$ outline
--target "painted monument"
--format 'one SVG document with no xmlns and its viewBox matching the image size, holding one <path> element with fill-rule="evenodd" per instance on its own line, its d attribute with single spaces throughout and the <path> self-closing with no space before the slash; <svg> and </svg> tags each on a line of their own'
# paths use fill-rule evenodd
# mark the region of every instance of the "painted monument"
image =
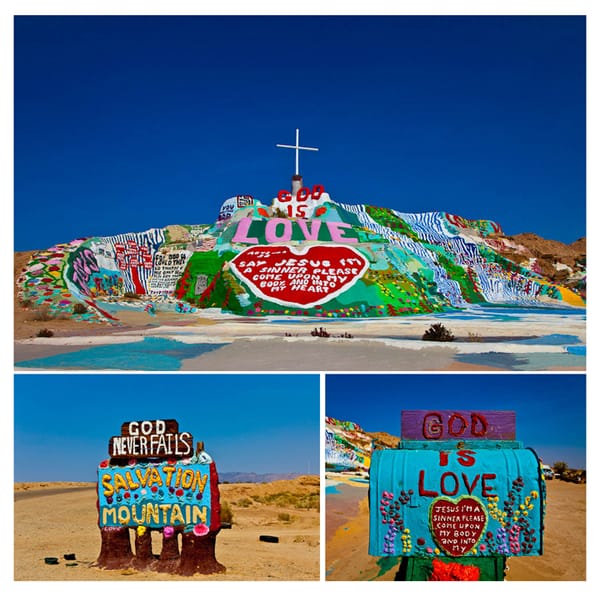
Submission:
<svg viewBox="0 0 600 598">
<path fill-rule="evenodd" d="M 500 224 L 486 220 L 469 220 L 443 211 L 414 214 L 366 204 L 348 204 L 334 201 L 321 184 L 305 186 L 298 167 L 298 151 L 318 149 L 300 146 L 298 130 L 295 145 L 279 145 L 296 150 L 296 167 L 291 190 L 281 189 L 267 206 L 251 195 L 237 195 L 224 201 L 213 225 L 173 225 L 142 232 L 80 239 L 35 253 L 18 280 L 20 302 L 85 319 L 116 321 L 115 313 L 124 309 L 189 313 L 201 308 L 215 308 L 245 316 L 285 315 L 330 318 L 388 317 L 458 310 L 477 303 L 525 306 L 584 306 L 585 285 L 566 285 L 545 278 L 525 248 L 503 234 Z"/>
<path fill-rule="evenodd" d="M 545 485 L 540 462 L 535 452 L 515 440 L 515 412 L 487 411 L 411 411 L 402 413 L 402 441 L 397 449 L 373 451 L 370 472 L 370 522 L 369 555 L 403 557 L 400 572 L 403 580 L 503 579 L 506 558 L 541 555 L 543 551 L 543 527 L 545 507 Z"/>
<path fill-rule="evenodd" d="M 224 571 L 224 566 L 217 562 L 215 555 L 216 536 L 221 528 L 218 477 L 214 462 L 200 443 L 194 448 L 192 435 L 188 432 L 180 432 L 177 420 L 145 420 L 122 423 L 120 435 L 112 437 L 109 442 L 109 459 L 101 462 L 98 469 L 98 521 L 102 544 L 97 566 L 107 569 L 147 569 L 187 576 L 197 573 L 209 574 Z M 158 559 L 153 552 L 152 531 L 161 539 L 161 550 Z M 131 546 L 131 535 L 134 536 L 135 552 Z M 181 552 L 178 544 L 181 537 Z"/>
</svg>

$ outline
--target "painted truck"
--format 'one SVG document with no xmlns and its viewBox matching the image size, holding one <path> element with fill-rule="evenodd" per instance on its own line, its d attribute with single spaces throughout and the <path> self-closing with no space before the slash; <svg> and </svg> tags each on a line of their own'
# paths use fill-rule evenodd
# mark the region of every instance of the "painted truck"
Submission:
<svg viewBox="0 0 600 598">
<path fill-rule="evenodd" d="M 370 472 L 370 521 L 369 554 L 384 557 L 402 557 L 399 577 L 404 580 L 503 580 L 507 557 L 534 556 L 543 554 L 543 529 L 545 505 L 545 484 L 540 462 L 535 452 L 515 440 L 515 412 L 487 411 L 470 412 L 436 411 L 403 411 L 402 416 L 402 441 L 397 449 L 373 451 Z"/>
<path fill-rule="evenodd" d="M 188 432 L 180 432 L 177 420 L 144 420 L 122 423 L 120 435 L 112 437 L 109 442 L 109 459 L 102 461 L 98 468 L 98 524 L 101 534 L 102 544 L 97 566 L 107 569 L 147 569 L 187 576 L 197 573 L 217 573 L 225 569 L 215 558 L 216 537 L 221 527 L 218 476 L 215 464 L 199 442 L 194 450 L 192 435 Z M 161 537 L 161 549 L 159 558 L 155 559 L 152 543 L 152 532 Z M 131 535 L 134 536 L 135 552 L 131 546 Z M 181 553 L 178 545 L 181 535 Z"/>
</svg>

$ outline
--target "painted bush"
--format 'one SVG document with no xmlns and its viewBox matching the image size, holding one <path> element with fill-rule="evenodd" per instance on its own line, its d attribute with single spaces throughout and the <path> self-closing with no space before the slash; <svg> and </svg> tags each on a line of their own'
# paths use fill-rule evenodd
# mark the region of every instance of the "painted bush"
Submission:
<svg viewBox="0 0 600 598">
<path fill-rule="evenodd" d="M 225 202 L 214 225 L 175 225 L 143 232 L 76 240 L 35 254 L 18 281 L 20 300 L 27 305 L 45 306 L 53 313 L 72 313 L 75 304 L 84 303 L 89 311 L 73 317 L 110 320 L 122 309 L 170 310 L 184 312 L 211 307 L 246 316 L 285 315 L 331 318 L 353 318 L 421 314 L 464 308 L 471 304 L 495 304 L 529 306 L 554 304 L 585 305 L 580 294 L 541 278 L 540 274 L 512 262 L 494 250 L 503 239 L 500 225 L 486 220 L 473 221 L 442 212 L 411 214 L 373 206 L 336 203 L 324 192 L 309 218 L 288 218 L 282 208 L 265 206 L 250 196 L 237 196 Z"/>
</svg>

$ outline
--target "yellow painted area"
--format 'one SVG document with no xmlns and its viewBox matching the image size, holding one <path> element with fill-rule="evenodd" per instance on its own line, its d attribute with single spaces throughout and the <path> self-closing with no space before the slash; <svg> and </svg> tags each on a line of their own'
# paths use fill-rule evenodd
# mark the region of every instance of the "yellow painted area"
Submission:
<svg viewBox="0 0 600 598">
<path fill-rule="evenodd" d="M 564 287 L 558 287 L 561 293 L 562 300 L 571 305 L 579 307 L 585 307 L 585 302 L 580 296 L 569 289 Z"/>
</svg>

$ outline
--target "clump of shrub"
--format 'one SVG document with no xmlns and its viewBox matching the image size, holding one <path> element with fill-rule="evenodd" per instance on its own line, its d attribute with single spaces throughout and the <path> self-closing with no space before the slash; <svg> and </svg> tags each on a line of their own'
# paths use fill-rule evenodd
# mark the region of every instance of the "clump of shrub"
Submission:
<svg viewBox="0 0 600 598">
<path fill-rule="evenodd" d="M 240 507 L 247 507 L 252 506 L 253 502 L 250 498 L 246 497 L 242 497 L 244 498 L 239 499 L 235 504 Z"/>
<path fill-rule="evenodd" d="M 138 294 L 133 292 L 125 292 L 123 295 L 124 300 L 125 299 L 138 300 L 142 297 Z"/>
<path fill-rule="evenodd" d="M 295 519 L 289 513 L 285 512 L 279 512 L 277 516 L 278 521 L 280 521 L 286 523 L 290 523 Z"/>
<path fill-rule="evenodd" d="M 33 314 L 32 321 L 47 321 L 52 320 L 54 316 L 51 312 L 49 307 L 46 305 L 42 305 L 35 310 Z"/>
<path fill-rule="evenodd" d="M 468 335 L 468 341 L 471 342 L 481 342 L 482 340 L 481 335 L 477 333 L 469 332 Z"/>
<path fill-rule="evenodd" d="M 74 305 L 73 309 L 73 313 L 77 315 L 79 315 L 86 314 L 88 311 L 87 307 L 83 304 L 82 303 L 78 303 Z"/>
<path fill-rule="evenodd" d="M 320 493 L 316 492 L 303 494 L 294 494 L 290 492 L 280 492 L 261 496 L 259 495 L 253 495 L 252 497 L 255 502 L 275 505 L 281 507 L 290 507 L 309 510 L 314 509 L 318 511 L 320 508 Z"/>
<path fill-rule="evenodd" d="M 52 330 L 45 328 L 39 330 L 36 336 L 39 337 L 45 337 L 49 338 L 54 336 L 54 332 Z"/>
<path fill-rule="evenodd" d="M 224 523 L 233 523 L 233 512 L 230 505 L 227 501 L 222 501 L 221 504 L 220 520 Z"/>
<path fill-rule="evenodd" d="M 429 341 L 448 342 L 453 341 L 455 337 L 450 330 L 446 328 L 443 324 L 439 323 L 434 323 L 423 335 L 422 340 Z"/>
</svg>

